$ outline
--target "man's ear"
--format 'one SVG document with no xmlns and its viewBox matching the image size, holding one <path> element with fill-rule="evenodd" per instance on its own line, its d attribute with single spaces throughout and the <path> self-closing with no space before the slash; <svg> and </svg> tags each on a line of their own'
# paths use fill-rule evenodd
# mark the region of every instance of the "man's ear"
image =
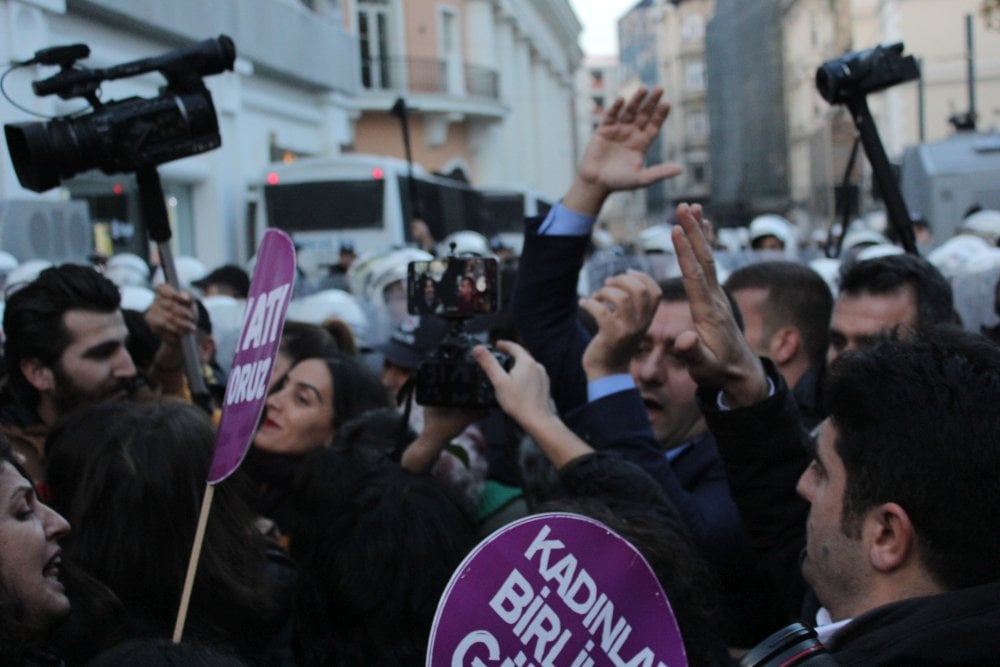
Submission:
<svg viewBox="0 0 1000 667">
<path fill-rule="evenodd" d="M 866 514 L 863 526 L 864 538 L 866 542 L 870 561 L 873 567 L 880 572 L 889 573 L 900 568 L 916 555 L 916 537 L 913 525 L 905 510 L 898 503 L 881 503 Z"/>
<path fill-rule="evenodd" d="M 53 390 L 55 386 L 55 380 L 54 375 L 51 369 L 36 358 L 25 359 L 20 362 L 20 369 L 26 380 L 30 384 L 39 392 L 45 392 Z"/>
<path fill-rule="evenodd" d="M 801 334 L 797 328 L 790 326 L 786 326 L 778 329 L 772 336 L 769 343 L 769 357 L 779 366 L 787 363 L 797 355 L 802 345 Z"/>
</svg>

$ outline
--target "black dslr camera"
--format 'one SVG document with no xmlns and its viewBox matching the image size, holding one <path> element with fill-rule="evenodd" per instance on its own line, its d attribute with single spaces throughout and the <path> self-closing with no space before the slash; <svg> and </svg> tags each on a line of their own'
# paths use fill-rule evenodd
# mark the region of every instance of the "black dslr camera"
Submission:
<svg viewBox="0 0 1000 667">
<path fill-rule="evenodd" d="M 466 331 L 466 325 L 473 317 L 495 314 L 499 309 L 498 260 L 470 255 L 452 255 L 444 259 L 411 262 L 408 266 L 407 295 L 409 312 L 414 315 L 440 317 L 448 321 L 447 331 L 438 345 L 426 354 L 417 371 L 415 400 L 422 405 L 471 408 L 489 408 L 497 405 L 492 385 L 471 354 L 472 348 L 480 343 Z M 512 362 L 509 356 L 491 348 L 491 354 L 508 370 Z"/>
<path fill-rule="evenodd" d="M 831 104 L 841 104 L 890 87 L 894 85 L 919 78 L 920 74 L 919 67 L 914 56 L 902 56 L 904 46 L 901 42 L 889 45 L 882 45 L 862 51 L 850 53 L 822 64 L 816 71 L 816 86 L 821 95 Z"/>
<path fill-rule="evenodd" d="M 235 58 L 235 46 L 229 37 L 222 35 L 154 57 L 117 65 L 106 69 L 90 69 L 76 65 L 76 60 L 90 56 L 89 48 L 82 44 L 38 50 L 32 59 L 14 66 L 57 65 L 62 69 L 50 78 L 33 82 L 33 91 L 39 96 L 55 94 L 64 99 L 85 98 L 94 110 L 90 113 L 70 115 L 43 122 L 5 124 L 4 131 L 15 171 L 22 186 L 36 192 L 43 192 L 59 185 L 61 181 L 87 170 L 98 168 L 108 174 L 132 172 L 220 147 L 221 143 L 214 103 L 201 77 L 232 69 Z M 130 77 L 156 70 L 168 80 L 156 98 L 135 97 L 103 103 L 96 96 L 102 81 Z"/>
</svg>

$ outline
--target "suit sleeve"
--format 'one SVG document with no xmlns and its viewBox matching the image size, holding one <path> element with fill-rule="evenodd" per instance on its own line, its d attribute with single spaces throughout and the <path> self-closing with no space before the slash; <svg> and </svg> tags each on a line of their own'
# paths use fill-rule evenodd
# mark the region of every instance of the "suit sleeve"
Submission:
<svg viewBox="0 0 1000 667">
<path fill-rule="evenodd" d="M 805 528 L 809 504 L 796 493 L 796 483 L 810 461 L 808 436 L 803 428 L 790 391 L 770 361 L 764 359 L 765 368 L 776 388 L 773 396 L 753 406 L 730 410 L 721 410 L 717 403 L 718 390 L 699 389 L 698 398 L 708 426 L 715 436 L 725 467 L 732 496 L 738 506 L 756 553 L 761 572 L 780 594 L 787 612 L 797 615 L 801 607 L 805 589 L 800 568 L 800 555 L 805 546 Z"/>
<path fill-rule="evenodd" d="M 538 219 L 528 222 L 511 304 L 514 320 L 526 348 L 546 369 L 550 378 L 552 396 L 561 415 L 587 401 L 587 379 L 582 364 L 582 357 L 591 337 L 578 321 L 577 284 L 589 238 L 584 236 L 553 236 L 537 234 Z"/>
</svg>

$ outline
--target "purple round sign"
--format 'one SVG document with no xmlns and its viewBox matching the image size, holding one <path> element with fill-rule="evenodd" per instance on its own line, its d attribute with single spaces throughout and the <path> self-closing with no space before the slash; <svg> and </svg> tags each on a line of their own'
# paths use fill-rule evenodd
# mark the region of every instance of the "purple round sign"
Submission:
<svg viewBox="0 0 1000 667">
<path fill-rule="evenodd" d="M 209 471 L 208 484 L 215 484 L 225 479 L 239 466 L 248 449 L 258 425 L 265 402 L 274 359 L 277 353 L 284 321 L 292 295 L 295 276 L 295 253 L 292 241 L 288 235 L 278 229 L 269 229 L 265 233 L 258 252 L 242 325 L 226 389 L 212 463 Z"/>
<path fill-rule="evenodd" d="M 503 527 L 480 544 L 457 569 L 439 603 L 429 642 L 426 665 L 433 667 L 592 667 L 600 665 L 642 667 L 674 667 L 687 665 L 682 639 L 667 597 L 646 560 L 630 543 L 597 521 L 574 514 L 551 513 L 532 516 Z"/>
</svg>

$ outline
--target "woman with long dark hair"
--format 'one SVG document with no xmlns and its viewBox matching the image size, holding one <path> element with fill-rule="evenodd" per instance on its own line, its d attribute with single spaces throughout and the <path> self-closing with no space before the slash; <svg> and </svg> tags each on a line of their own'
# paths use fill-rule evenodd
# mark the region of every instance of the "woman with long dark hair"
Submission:
<svg viewBox="0 0 1000 667">
<path fill-rule="evenodd" d="M 125 607 L 123 637 L 169 637 L 173 632 L 214 446 L 214 429 L 208 416 L 192 405 L 180 402 L 142 403 L 116 401 L 99 404 L 69 415 L 52 430 L 47 441 L 47 482 L 53 505 L 70 518 L 76 528 L 65 541 L 65 553 L 75 564 L 109 588 Z M 253 516 L 244 499 L 241 477 L 237 474 L 216 486 L 184 634 L 254 658 L 266 654 L 276 631 L 274 617 L 276 609 L 264 541 L 253 528 Z"/>
<path fill-rule="evenodd" d="M 40 665 L 55 661 L 55 657 L 46 648 L 54 625 L 69 613 L 70 603 L 60 576 L 62 560 L 59 542 L 69 531 L 69 525 L 64 518 L 41 501 L 21 462 L 16 456 L 6 438 L 0 438 L 0 665 Z"/>
</svg>

